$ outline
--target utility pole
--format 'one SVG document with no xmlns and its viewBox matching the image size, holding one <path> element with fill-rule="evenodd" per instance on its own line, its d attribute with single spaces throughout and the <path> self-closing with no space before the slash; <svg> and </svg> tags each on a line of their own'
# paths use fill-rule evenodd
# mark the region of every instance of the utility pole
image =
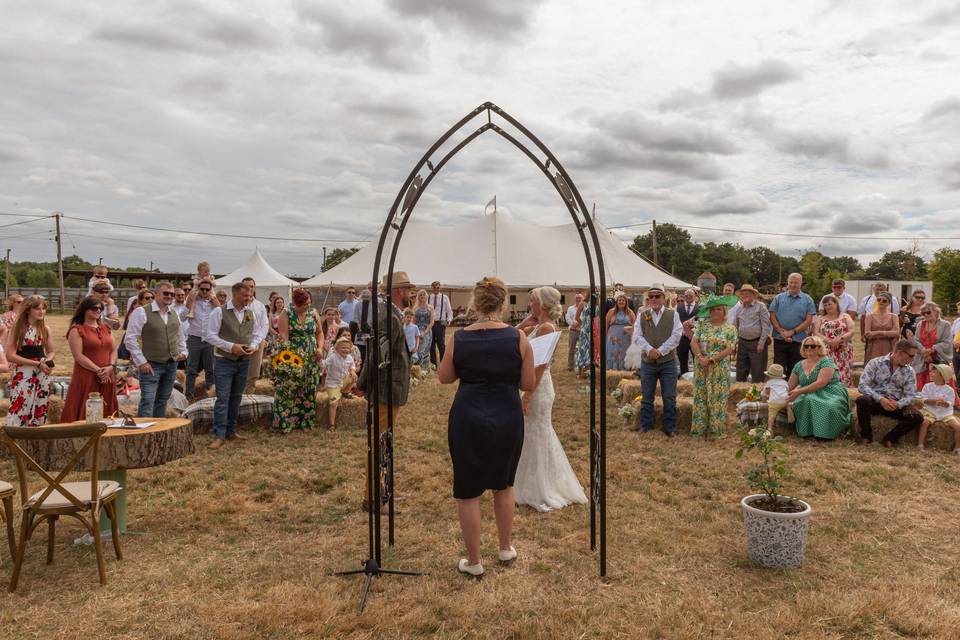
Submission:
<svg viewBox="0 0 960 640">
<path fill-rule="evenodd" d="M 8 247 L 6 250 L 5 269 L 5 299 L 9 299 L 9 292 L 10 270 L 10 255 L 11 251 Z"/>
<path fill-rule="evenodd" d="M 63 269 L 61 239 L 61 230 L 60 219 L 63 213 L 59 212 L 54 213 L 56 229 L 56 248 L 58 268 L 58 272 L 60 295 L 60 310 L 62 311 L 66 308 L 65 301 L 65 295 Z"/>
<path fill-rule="evenodd" d="M 324 246 L 322 249 L 323 253 L 322 270 L 326 270 L 327 250 L 328 249 Z"/>
<path fill-rule="evenodd" d="M 659 267 L 658 255 L 657 236 L 657 229 L 656 222 L 655 218 L 652 222 L 651 233 L 652 249 L 652 253 L 653 263 Z"/>
<path fill-rule="evenodd" d="M 103 258 L 101 257 L 99 258 L 98 259 L 98 265 L 102 265 Z"/>
</svg>

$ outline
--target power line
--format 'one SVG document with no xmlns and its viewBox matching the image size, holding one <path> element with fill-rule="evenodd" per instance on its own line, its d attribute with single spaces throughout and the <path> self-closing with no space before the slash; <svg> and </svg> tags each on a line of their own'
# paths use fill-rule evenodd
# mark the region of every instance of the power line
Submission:
<svg viewBox="0 0 960 640">
<path fill-rule="evenodd" d="M 210 237 L 219 237 L 245 239 L 324 243 L 345 243 L 352 244 L 364 242 L 368 242 L 370 238 L 362 239 L 330 239 L 282 237 L 255 235 L 230 234 L 224 233 L 165 228 L 86 218 L 70 215 L 63 218 L 75 221 L 97 224 L 104 224 L 112 226 L 172 233 L 198 235 Z"/>
<path fill-rule="evenodd" d="M 960 240 L 960 237 L 943 237 L 929 238 L 917 236 L 900 236 L 896 237 L 884 236 L 864 236 L 808 234 L 777 232 L 708 227 L 704 226 L 669 223 L 674 226 L 686 229 L 707 230 L 727 233 L 787 237 L 793 237 L 813 239 L 840 239 L 863 240 L 915 241 L 926 242 L 938 242 L 950 240 Z M 605 227 L 609 229 L 618 229 L 649 225 L 652 222 L 645 222 L 628 225 L 613 226 Z"/>
<path fill-rule="evenodd" d="M 52 215 L 38 214 L 13 213 L 13 212 L 0 212 L 0 216 L 21 217 L 35 217 L 52 218 Z"/>
<path fill-rule="evenodd" d="M 50 216 L 40 216 L 30 220 L 26 220 L 2 225 L 0 225 L 0 228 L 4 228 L 9 227 L 45 220 L 50 218 Z"/>
</svg>

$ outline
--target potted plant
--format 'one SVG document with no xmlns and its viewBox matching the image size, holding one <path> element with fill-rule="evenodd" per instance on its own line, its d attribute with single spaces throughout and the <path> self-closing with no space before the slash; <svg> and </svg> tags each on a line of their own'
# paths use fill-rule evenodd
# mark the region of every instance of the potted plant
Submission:
<svg viewBox="0 0 960 640">
<path fill-rule="evenodd" d="M 739 460 L 746 452 L 755 451 L 762 457 L 759 464 L 744 474 L 748 484 L 755 493 L 744 497 L 741 502 L 746 531 L 748 557 L 765 567 L 784 568 L 798 568 L 803 564 L 811 507 L 806 502 L 782 494 L 782 481 L 786 474 L 786 449 L 781 436 L 776 436 L 762 426 L 752 427 L 742 426 L 740 430 L 741 445 L 735 455 Z"/>
</svg>

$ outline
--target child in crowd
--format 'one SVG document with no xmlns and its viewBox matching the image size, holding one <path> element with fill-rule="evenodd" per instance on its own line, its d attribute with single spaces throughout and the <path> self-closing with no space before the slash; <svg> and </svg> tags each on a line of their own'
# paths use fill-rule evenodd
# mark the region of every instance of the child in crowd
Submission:
<svg viewBox="0 0 960 640">
<path fill-rule="evenodd" d="M 776 417 L 782 409 L 787 408 L 788 423 L 792 421 L 791 411 L 787 399 L 789 391 L 788 384 L 785 379 L 783 367 L 778 364 L 773 364 L 765 373 L 768 379 L 761 391 L 761 399 L 767 400 L 768 408 L 768 430 L 773 434 Z"/>
<path fill-rule="evenodd" d="M 408 308 L 404 312 L 404 333 L 411 360 L 411 364 L 417 364 L 417 354 L 419 350 L 420 340 L 420 334 L 418 326 L 415 323 L 415 314 L 413 310 Z"/>
<path fill-rule="evenodd" d="M 918 449 L 925 450 L 924 444 L 929 427 L 934 422 L 941 421 L 954 430 L 954 453 L 960 454 L 960 421 L 954 414 L 954 408 L 957 403 L 957 392 L 951 384 L 954 378 L 954 373 L 951 367 L 945 364 L 936 364 L 931 367 L 931 382 L 926 383 L 919 394 L 923 404 L 921 411 L 923 417 L 918 436 Z"/>
<path fill-rule="evenodd" d="M 354 367 L 353 371 L 355 375 L 359 376 L 360 370 L 362 366 L 362 361 L 360 351 L 356 344 L 353 341 L 353 336 L 351 331 L 351 327 L 341 327 L 338 331 L 335 338 L 335 342 L 345 335 L 351 342 L 351 355 L 354 361 Z"/>
<path fill-rule="evenodd" d="M 93 268 L 93 274 L 88 283 L 88 289 L 87 296 L 92 295 L 94 286 L 99 282 L 105 281 L 109 285 L 110 283 L 108 279 L 108 267 L 102 265 L 98 265 Z M 110 291 L 114 288 L 110 284 Z"/>
<path fill-rule="evenodd" d="M 328 416 L 328 430 L 334 430 L 338 405 L 341 397 L 353 397 L 348 391 L 356 381 L 353 358 L 351 354 L 352 343 L 349 337 L 341 336 L 336 342 L 330 353 L 323 361 L 323 368 L 325 373 L 324 384 L 324 390 L 329 401 Z"/>
</svg>

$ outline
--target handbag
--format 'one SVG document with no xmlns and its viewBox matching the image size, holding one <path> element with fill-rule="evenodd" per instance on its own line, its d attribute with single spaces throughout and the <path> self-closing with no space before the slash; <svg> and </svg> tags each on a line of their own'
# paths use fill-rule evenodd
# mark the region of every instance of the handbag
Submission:
<svg viewBox="0 0 960 640">
<path fill-rule="evenodd" d="M 44 348 L 42 345 L 23 345 L 16 350 L 16 355 L 20 357 L 32 360 L 44 360 L 46 356 Z"/>
</svg>

